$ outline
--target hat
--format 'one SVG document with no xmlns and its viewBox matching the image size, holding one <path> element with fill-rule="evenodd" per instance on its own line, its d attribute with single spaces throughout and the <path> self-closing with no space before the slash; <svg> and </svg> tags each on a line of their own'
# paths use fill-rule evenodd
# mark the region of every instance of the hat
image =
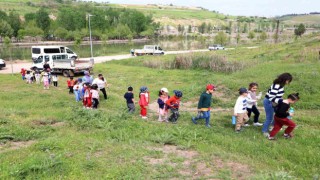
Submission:
<svg viewBox="0 0 320 180">
<path fill-rule="evenodd" d="M 163 87 L 162 89 L 161 87 L 161 91 L 168 93 L 169 92 L 167 88 Z"/>
<path fill-rule="evenodd" d="M 239 89 L 239 94 L 248 93 L 248 90 L 245 88 L 243 87 Z"/>
<path fill-rule="evenodd" d="M 206 87 L 207 90 L 215 90 L 215 86 L 212 84 L 208 84 Z"/>
<path fill-rule="evenodd" d="M 78 78 L 77 80 L 78 82 L 82 82 L 82 78 Z"/>
</svg>

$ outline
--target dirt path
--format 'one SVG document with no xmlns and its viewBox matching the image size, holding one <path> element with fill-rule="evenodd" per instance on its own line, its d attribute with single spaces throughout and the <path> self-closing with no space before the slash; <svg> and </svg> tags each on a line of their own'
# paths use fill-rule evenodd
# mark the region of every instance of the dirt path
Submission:
<svg viewBox="0 0 320 180">
<path fill-rule="evenodd" d="M 0 70 L 0 74 L 9 74 L 13 72 L 14 73 L 19 73 L 21 69 L 21 68 L 30 69 L 32 64 L 30 61 L 24 60 L 22 61 L 17 61 L 9 62 L 11 61 L 6 61 L 6 67 Z M 95 64 L 96 63 L 101 63 L 114 60 L 121 60 L 131 58 L 135 58 L 129 54 L 125 54 L 123 55 L 104 56 L 94 57 Z M 169 51 L 165 53 L 168 54 L 178 54 L 196 52 L 204 52 L 209 50 L 185 50 L 183 51 Z M 90 60 L 90 58 L 81 58 L 81 60 Z"/>
</svg>

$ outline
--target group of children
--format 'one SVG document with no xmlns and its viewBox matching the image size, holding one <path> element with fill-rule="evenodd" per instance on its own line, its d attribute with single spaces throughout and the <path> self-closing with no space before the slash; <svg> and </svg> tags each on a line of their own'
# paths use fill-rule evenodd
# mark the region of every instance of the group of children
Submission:
<svg viewBox="0 0 320 180">
<path fill-rule="evenodd" d="M 159 114 L 158 121 L 161 122 L 168 122 L 177 123 L 177 121 L 180 115 L 179 116 L 179 111 L 180 101 L 183 95 L 183 93 L 179 90 L 174 90 L 174 95 L 170 98 L 168 88 L 162 87 L 159 92 L 159 96 L 157 101 L 158 105 L 158 116 Z M 139 102 L 138 103 L 140 107 L 140 115 L 142 119 L 147 119 L 147 109 L 150 102 L 150 94 L 148 89 L 145 85 L 140 88 L 139 98 Z M 128 87 L 128 93 L 127 91 L 124 95 L 125 100 L 126 99 L 128 110 L 131 114 L 135 111 L 134 98 L 133 89 L 130 85 L 130 87 Z M 169 111 L 170 109 L 171 114 L 168 118 Z"/>
<path fill-rule="evenodd" d="M 257 107 L 257 102 L 261 97 L 262 93 L 259 93 L 259 95 L 255 95 L 258 88 L 258 83 L 249 83 L 249 90 L 243 87 L 239 89 L 239 97 L 238 97 L 234 107 L 234 116 L 236 119 L 235 128 L 235 132 L 238 133 L 242 131 L 244 126 L 249 126 L 248 122 L 252 112 L 255 113 L 253 126 L 261 126 L 264 124 L 259 123 L 258 120 L 260 113 Z M 290 111 L 290 105 L 296 103 L 300 98 L 298 93 L 293 93 L 288 96 L 288 98 L 281 101 L 274 105 L 274 113 L 275 111 L 274 118 L 273 127 L 270 128 L 271 132 L 265 136 L 270 140 L 274 140 L 277 133 L 281 130 L 284 125 L 288 126 L 287 127 L 283 135 L 285 138 L 289 138 L 293 137 L 292 132 L 296 125 L 292 120 L 292 116 L 294 115 L 294 111 Z"/>
<path fill-rule="evenodd" d="M 22 80 L 26 81 L 27 84 L 31 84 L 33 83 L 40 84 L 42 81 L 44 89 L 49 89 L 50 84 L 53 83 L 53 84 L 56 88 L 58 85 L 58 78 L 57 74 L 53 73 L 52 74 L 50 69 L 45 69 L 42 71 L 31 69 L 32 70 L 27 70 L 23 68 L 22 68 L 20 72 L 21 76 L 22 76 Z"/>
<path fill-rule="evenodd" d="M 257 94 L 258 84 L 253 82 L 249 84 L 249 88 L 247 89 L 243 87 L 239 89 L 239 96 L 235 103 L 233 116 L 235 127 L 235 132 L 238 133 L 242 131 L 244 127 L 249 126 L 248 122 L 252 113 L 254 114 L 253 123 L 254 126 L 259 126 L 266 125 L 259 122 L 260 113 L 257 107 L 257 101 L 262 98 L 262 93 Z M 107 98 L 105 90 L 106 81 L 100 73 L 98 78 L 93 81 L 93 79 L 88 72 L 85 72 L 85 77 L 75 80 L 71 76 L 67 81 L 69 94 L 74 94 L 77 102 L 82 101 L 83 103 L 83 107 L 87 109 L 97 109 L 99 104 L 99 88 L 103 93 L 106 100 Z M 287 138 L 293 137 L 292 132 L 295 127 L 295 123 L 291 120 L 294 114 L 290 109 L 290 105 L 300 100 L 299 93 L 291 93 L 287 99 L 278 101 L 274 107 L 274 125 L 271 129 L 271 132 L 266 134 L 269 140 L 274 140 L 276 135 L 285 124 L 287 127 L 283 136 Z M 174 95 L 170 98 L 168 89 L 164 87 L 159 90 L 157 102 L 158 104 L 158 122 L 169 122 L 176 123 L 180 115 L 179 110 L 180 103 L 183 93 L 178 90 L 174 90 Z M 199 119 L 204 119 L 206 127 L 210 128 L 210 112 L 213 92 L 215 91 L 215 86 L 212 84 L 208 84 L 205 91 L 200 95 L 197 108 L 198 110 L 197 116 L 190 118 L 194 124 L 198 124 Z M 22 80 L 25 80 L 27 84 L 35 83 L 39 84 L 43 81 L 44 89 L 48 89 L 51 82 L 57 87 L 58 85 L 58 75 L 51 73 L 49 67 L 41 72 L 37 70 L 29 70 L 21 69 Z M 140 115 L 142 119 L 147 119 L 147 111 L 150 100 L 150 94 L 148 88 L 143 85 L 140 89 L 138 105 L 140 106 Z M 124 96 L 126 100 L 128 111 L 132 114 L 135 110 L 135 104 L 133 91 L 133 87 L 130 86 Z M 265 100 L 273 96 L 276 98 L 282 98 L 283 92 L 279 90 L 277 94 L 273 92 L 275 88 L 275 84 L 273 84 L 266 95 Z M 284 81 L 288 84 L 293 79 L 289 73 L 289 75 L 285 74 L 280 76 L 287 77 L 284 75 L 291 77 L 291 79 Z M 168 117 L 170 111 L 171 115 Z"/>
</svg>

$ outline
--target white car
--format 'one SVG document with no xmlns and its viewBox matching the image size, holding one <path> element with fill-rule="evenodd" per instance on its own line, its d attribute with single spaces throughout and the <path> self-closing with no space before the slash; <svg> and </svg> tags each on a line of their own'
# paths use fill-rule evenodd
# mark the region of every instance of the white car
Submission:
<svg viewBox="0 0 320 180">
<path fill-rule="evenodd" d="M 6 64 L 4 60 L 2 59 L 0 59 L 0 69 L 3 69 L 1 68 L 6 67 Z"/>
<path fill-rule="evenodd" d="M 224 50 L 225 49 L 224 46 L 223 46 L 219 44 L 214 44 L 216 45 L 209 45 L 208 49 L 211 51 L 214 50 Z"/>
</svg>

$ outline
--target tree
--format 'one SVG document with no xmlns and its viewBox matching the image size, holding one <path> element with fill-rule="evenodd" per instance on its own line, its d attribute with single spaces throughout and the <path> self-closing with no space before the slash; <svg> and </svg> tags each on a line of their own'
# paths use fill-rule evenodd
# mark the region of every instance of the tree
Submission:
<svg viewBox="0 0 320 180">
<path fill-rule="evenodd" d="M 5 21 L 1 20 L 0 21 L 0 36 L 3 37 L 12 37 L 14 31 L 10 25 L 10 24 Z"/>
<path fill-rule="evenodd" d="M 192 26 L 190 24 L 188 27 L 188 33 L 191 33 L 192 31 Z"/>
<path fill-rule="evenodd" d="M 27 23 L 36 19 L 36 14 L 34 13 L 28 13 L 24 15 L 25 21 Z"/>
<path fill-rule="evenodd" d="M 248 35 L 248 38 L 252 40 L 253 39 L 255 38 L 255 33 L 252 31 L 250 31 Z"/>
<path fill-rule="evenodd" d="M 261 41 L 265 41 L 267 38 L 268 37 L 266 32 L 264 31 L 260 34 L 259 39 Z"/>
<path fill-rule="evenodd" d="M 204 34 L 206 31 L 206 26 L 207 26 L 205 22 L 203 22 L 198 28 L 199 33 L 200 33 Z"/>
<path fill-rule="evenodd" d="M 298 28 L 295 29 L 294 32 L 295 35 L 300 37 L 304 34 L 306 30 L 305 26 L 301 23 L 298 27 Z"/>
<path fill-rule="evenodd" d="M 68 31 L 64 28 L 60 27 L 56 29 L 54 33 L 56 37 L 57 37 L 61 40 L 65 40 L 68 34 Z"/>
<path fill-rule="evenodd" d="M 49 15 L 42 7 L 41 10 L 40 8 L 36 14 L 36 23 L 39 28 L 43 31 L 45 35 L 48 35 L 49 30 L 50 26 L 50 20 Z"/>
<path fill-rule="evenodd" d="M 236 40 L 236 41 L 238 45 L 241 39 L 241 37 L 240 33 L 237 33 Z"/>
<path fill-rule="evenodd" d="M 219 31 L 221 32 L 217 32 L 219 33 L 215 36 L 214 41 L 214 42 L 218 44 L 225 45 L 227 41 L 227 36 L 223 31 Z"/>
<path fill-rule="evenodd" d="M 21 27 L 21 23 L 20 19 L 19 14 L 15 13 L 16 12 L 11 11 L 8 17 L 8 22 L 11 26 L 13 30 L 13 36 L 16 37 L 18 36 L 18 32 Z"/>
</svg>

